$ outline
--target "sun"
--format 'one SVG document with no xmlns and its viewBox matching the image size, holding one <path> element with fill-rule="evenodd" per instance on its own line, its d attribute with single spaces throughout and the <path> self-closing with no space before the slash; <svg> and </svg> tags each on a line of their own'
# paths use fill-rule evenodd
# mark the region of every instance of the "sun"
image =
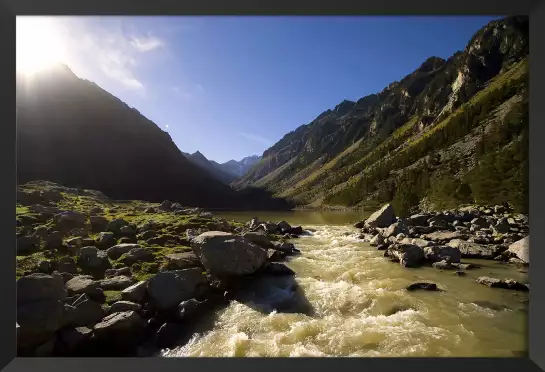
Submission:
<svg viewBox="0 0 545 372">
<path fill-rule="evenodd" d="M 65 49 L 58 31 L 53 20 L 44 17 L 30 16 L 18 16 L 16 19 L 16 69 L 21 72 L 27 75 L 31 75 L 35 73 L 59 63 L 63 63 L 65 56 Z"/>
</svg>

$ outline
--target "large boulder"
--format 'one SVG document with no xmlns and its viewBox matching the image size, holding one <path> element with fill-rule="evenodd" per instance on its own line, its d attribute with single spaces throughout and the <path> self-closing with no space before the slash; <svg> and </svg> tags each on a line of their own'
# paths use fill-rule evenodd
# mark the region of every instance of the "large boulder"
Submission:
<svg viewBox="0 0 545 372">
<path fill-rule="evenodd" d="M 241 237 L 232 235 L 228 233 L 216 231 L 212 231 L 201 234 L 190 242 L 194 252 L 199 258 L 206 270 L 218 277 L 224 276 L 228 277 L 252 274 L 261 268 L 267 260 L 267 251 L 259 246 Z"/>
<path fill-rule="evenodd" d="M 129 311 L 133 311 L 137 312 L 141 310 L 142 306 L 139 304 L 133 302 L 127 301 L 118 301 L 114 303 L 113 303 L 110 308 L 110 313 L 121 312 Z"/>
<path fill-rule="evenodd" d="M 426 260 L 430 262 L 437 262 L 445 260 L 450 263 L 456 263 L 460 262 L 461 257 L 461 253 L 459 249 L 454 247 L 446 246 L 430 246 L 424 248 L 424 255 Z"/>
<path fill-rule="evenodd" d="M 131 311 L 127 311 L 125 312 L 117 312 L 107 316 L 99 323 L 94 326 L 93 331 L 97 341 L 104 347 L 112 348 L 115 350 L 128 350 L 138 345 L 141 341 L 144 334 L 144 322 L 138 313 Z"/>
<path fill-rule="evenodd" d="M 400 234 L 408 234 L 408 227 L 402 222 L 397 222 L 392 224 L 383 231 L 383 234 L 385 238 L 394 237 Z"/>
<path fill-rule="evenodd" d="M 144 300 L 146 293 L 147 281 L 141 281 L 128 287 L 121 291 L 121 298 L 126 301 L 132 301 L 130 302 L 140 303 Z"/>
<path fill-rule="evenodd" d="M 439 244 L 444 244 L 452 240 L 457 239 L 464 239 L 468 237 L 464 235 L 457 231 L 452 232 L 450 231 L 437 231 L 424 235 L 424 239 L 433 241 Z"/>
<path fill-rule="evenodd" d="M 266 234 L 261 232 L 248 232 L 243 235 L 243 238 L 264 248 L 273 248 L 273 244 Z"/>
<path fill-rule="evenodd" d="M 92 329 L 85 327 L 68 327 L 59 332 L 59 338 L 58 336 L 59 343 L 58 348 L 62 350 L 63 354 L 74 352 L 83 348 L 90 339 L 92 335 Z"/>
<path fill-rule="evenodd" d="M 106 250 L 107 254 L 109 258 L 115 260 L 122 256 L 123 254 L 127 253 L 133 249 L 136 248 L 141 248 L 141 246 L 137 244 L 118 244 L 116 245 L 111 247 Z"/>
<path fill-rule="evenodd" d="M 101 288 L 104 290 L 112 290 L 117 291 L 125 289 L 129 287 L 134 284 L 135 280 L 129 277 L 121 275 L 122 276 L 117 276 L 104 279 L 100 281 Z"/>
<path fill-rule="evenodd" d="M 38 250 L 40 242 L 39 238 L 35 237 L 26 236 L 22 236 L 17 238 L 17 255 L 23 255 L 30 254 Z"/>
<path fill-rule="evenodd" d="M 76 276 L 65 283 L 66 290 L 67 290 L 69 295 L 72 296 L 78 294 L 88 294 L 92 298 L 98 297 L 103 294 L 103 290 L 99 281 L 95 281 L 91 276 L 83 275 L 79 275 L 81 276 Z"/>
<path fill-rule="evenodd" d="M 277 224 L 277 226 L 278 230 L 282 232 L 286 231 L 284 230 L 289 230 L 291 229 L 291 225 L 287 222 L 286 221 L 282 221 Z"/>
<path fill-rule="evenodd" d="M 177 253 L 167 254 L 165 257 L 167 261 L 167 268 L 172 270 L 192 268 L 195 267 L 202 267 L 202 264 L 194 252 L 183 252 Z"/>
<path fill-rule="evenodd" d="M 97 232 L 104 231 L 107 227 L 109 221 L 107 218 L 100 216 L 90 216 L 90 222 L 92 231 Z"/>
<path fill-rule="evenodd" d="M 367 227 L 387 227 L 396 222 L 396 217 L 394 209 L 391 204 L 385 204 L 382 208 L 375 212 L 365 221 L 364 226 Z"/>
<path fill-rule="evenodd" d="M 296 252 L 294 244 L 289 242 L 273 242 L 272 250 L 273 249 L 290 255 Z"/>
<path fill-rule="evenodd" d="M 386 256 L 395 261 L 400 263 L 401 266 L 406 267 L 418 267 L 424 259 L 424 250 L 416 245 L 410 244 L 394 244 L 388 248 L 386 252 Z"/>
<path fill-rule="evenodd" d="M 379 246 L 383 244 L 384 244 L 385 241 L 383 236 L 380 234 L 376 234 L 370 241 L 370 245 L 373 246 Z"/>
<path fill-rule="evenodd" d="M 118 236 L 122 235 L 121 230 L 124 226 L 128 226 L 129 224 L 128 222 L 122 219 L 116 219 L 109 222 L 106 228 L 106 230 L 113 233 L 117 236 Z"/>
<path fill-rule="evenodd" d="M 100 303 L 94 301 L 86 294 L 82 294 L 74 297 L 76 299 L 69 302 L 69 324 L 76 327 L 81 326 L 92 326 L 100 321 L 104 315 L 104 312 Z"/>
<path fill-rule="evenodd" d="M 36 347 L 44 343 L 52 337 L 55 332 L 66 324 L 66 321 L 63 301 L 66 299 L 67 293 L 64 288 L 64 284 L 61 279 L 48 275 L 35 273 L 21 278 L 16 282 L 17 288 L 17 345 L 20 350 L 29 347 Z"/>
<path fill-rule="evenodd" d="M 123 258 L 123 262 L 127 265 L 131 265 L 137 262 L 145 261 L 149 261 L 153 259 L 154 257 L 152 251 L 148 249 L 144 248 L 133 248 L 126 254 L 124 260 Z"/>
<path fill-rule="evenodd" d="M 82 214 L 72 211 L 66 211 L 55 215 L 53 218 L 57 228 L 64 231 L 67 231 L 74 228 L 80 228 L 84 227 L 86 221 L 86 217 Z"/>
<path fill-rule="evenodd" d="M 457 248 L 461 253 L 461 258 L 477 258 L 492 259 L 498 255 L 499 253 L 497 246 L 485 245 L 469 242 L 459 239 L 455 239 L 448 242 L 447 245 L 453 248 Z"/>
<path fill-rule="evenodd" d="M 100 232 L 97 238 L 97 247 L 103 250 L 107 249 L 117 244 L 117 241 L 114 235 L 114 233 L 110 232 Z"/>
<path fill-rule="evenodd" d="M 431 216 L 427 214 L 415 214 L 406 219 L 406 224 L 412 226 L 428 226 L 428 220 Z"/>
<path fill-rule="evenodd" d="M 525 263 L 529 263 L 529 236 L 526 237 L 510 245 L 508 249 L 509 252 L 514 255 Z"/>
<path fill-rule="evenodd" d="M 111 264 L 105 251 L 100 251 L 95 247 L 84 247 L 80 249 L 78 260 L 78 263 L 85 272 L 100 276 L 104 274 L 105 270 L 109 269 L 111 268 Z"/>
<path fill-rule="evenodd" d="M 160 310 L 167 310 L 176 307 L 180 302 L 192 298 L 195 294 L 198 286 L 206 281 L 206 277 L 202 274 L 202 270 L 198 268 L 191 268 L 191 269 L 168 271 L 159 273 L 150 279 L 147 285 L 147 292 L 154 307 Z"/>
<path fill-rule="evenodd" d="M 77 272 L 77 267 L 76 263 L 73 258 L 69 257 L 62 257 L 56 262 L 55 266 L 56 270 L 60 272 L 61 273 L 65 273 L 76 274 Z"/>
</svg>

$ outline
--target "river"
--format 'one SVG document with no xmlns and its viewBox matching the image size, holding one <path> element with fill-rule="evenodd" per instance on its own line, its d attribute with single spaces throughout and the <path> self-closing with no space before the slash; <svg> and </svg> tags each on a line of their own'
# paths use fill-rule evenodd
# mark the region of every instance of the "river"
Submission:
<svg viewBox="0 0 545 372">
<path fill-rule="evenodd" d="M 527 350 L 527 293 L 489 288 L 473 281 L 480 275 L 525 281 L 527 274 L 520 272 L 513 266 L 487 260 L 462 260 L 482 267 L 467 272 L 467 276 L 459 277 L 450 272 L 427 267 L 408 269 L 384 259 L 382 252 L 357 239 L 358 231 L 351 225 L 369 214 L 364 212 L 337 212 L 299 211 L 282 213 L 258 213 L 261 220 L 286 221 L 293 225 L 302 225 L 310 233 L 292 241 L 302 253 L 285 263 L 296 273 L 295 280 L 299 288 L 297 295 L 312 311 L 267 311 L 267 302 L 276 302 L 290 296 L 282 279 L 272 279 L 276 284 L 269 288 L 267 293 L 251 292 L 251 301 L 235 301 L 217 313 L 211 326 L 183 345 L 161 353 L 166 357 L 204 356 L 209 357 L 305 357 L 309 356 L 382 357 L 502 357 L 518 356 Z M 409 283 L 421 280 L 434 281 L 444 291 L 436 292 L 417 291 L 408 293 L 405 288 Z M 221 213 L 223 218 L 246 222 L 253 218 L 255 213 Z"/>
</svg>

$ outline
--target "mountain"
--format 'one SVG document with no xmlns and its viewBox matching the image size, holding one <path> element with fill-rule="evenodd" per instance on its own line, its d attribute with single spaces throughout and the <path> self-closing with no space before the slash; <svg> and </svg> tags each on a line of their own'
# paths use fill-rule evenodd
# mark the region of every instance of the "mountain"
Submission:
<svg viewBox="0 0 545 372">
<path fill-rule="evenodd" d="M 399 211 L 407 213 L 416 207 L 443 208 L 462 202 L 482 201 L 488 203 L 509 202 L 524 210 L 527 204 L 527 104 L 528 18 L 517 16 L 491 22 L 473 36 L 464 50 L 456 53 L 447 60 L 432 56 L 400 81 L 393 82 L 380 92 L 366 96 L 354 102 L 346 100 L 317 116 L 311 123 L 300 126 L 264 152 L 262 159 L 244 178 L 234 184 L 234 188 L 259 187 L 270 191 L 278 196 L 287 197 L 299 204 L 317 207 L 363 207 L 392 200 Z"/>
<path fill-rule="evenodd" d="M 198 151 L 192 154 L 184 153 L 185 157 L 193 163 L 203 169 L 215 178 L 226 184 L 229 184 L 239 178 L 238 175 L 228 172 L 222 169 L 221 165 L 214 161 L 209 160 L 201 153 Z"/>
<path fill-rule="evenodd" d="M 237 176 L 237 178 L 241 178 L 256 164 L 261 160 L 261 157 L 257 155 L 246 157 L 239 161 L 233 160 L 217 165 L 222 169 L 229 173 Z"/>
<path fill-rule="evenodd" d="M 45 180 L 71 187 L 100 190 L 113 199 L 136 199 L 159 202 L 166 199 L 179 202 L 185 205 L 209 208 L 288 208 L 287 204 L 280 200 L 272 199 L 266 191 L 258 190 L 236 192 L 188 160 L 176 146 L 168 134 L 138 112 L 92 82 L 78 78 L 67 66 L 61 65 L 28 78 L 18 73 L 16 82 L 17 144 L 17 179 L 19 184 L 35 180 Z"/>
</svg>

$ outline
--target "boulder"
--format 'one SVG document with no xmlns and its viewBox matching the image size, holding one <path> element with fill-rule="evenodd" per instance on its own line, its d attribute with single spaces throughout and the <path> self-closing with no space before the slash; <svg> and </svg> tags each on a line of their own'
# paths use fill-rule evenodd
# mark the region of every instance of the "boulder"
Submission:
<svg viewBox="0 0 545 372">
<path fill-rule="evenodd" d="M 92 231 L 97 232 L 103 231 L 107 228 L 109 221 L 107 218 L 100 216 L 90 216 L 90 222 Z"/>
<path fill-rule="evenodd" d="M 79 228 L 84 227 L 86 221 L 86 217 L 82 214 L 72 211 L 66 211 L 58 214 L 54 215 L 53 219 L 57 228 L 61 230 L 67 231 L 74 228 Z"/>
<path fill-rule="evenodd" d="M 415 214 L 406 219 L 406 224 L 412 226 L 429 226 L 428 224 L 428 220 L 430 217 L 430 215 L 424 214 Z"/>
<path fill-rule="evenodd" d="M 111 264 L 106 253 L 107 252 L 100 251 L 95 247 L 84 247 L 80 249 L 78 260 L 78 264 L 86 271 L 94 273 L 97 273 L 97 275 L 103 274 L 105 270 L 111 268 Z"/>
<path fill-rule="evenodd" d="M 493 278 L 484 276 L 477 278 L 476 282 L 487 286 L 493 288 L 500 288 L 516 290 L 527 292 L 529 289 L 528 285 L 520 283 L 514 280 L 510 279 L 500 280 L 502 279 Z"/>
<path fill-rule="evenodd" d="M 16 283 L 17 289 L 17 344 L 18 348 L 37 347 L 53 337 L 54 332 L 61 328 L 65 323 L 64 301 L 67 295 L 63 281 L 49 275 L 36 273 L 18 279 Z"/>
<path fill-rule="evenodd" d="M 125 276 L 114 276 L 116 277 L 111 277 L 100 281 L 100 285 L 103 290 L 112 290 L 119 291 L 127 288 L 134 284 L 135 280 L 132 278 Z"/>
<path fill-rule="evenodd" d="M 184 325 L 178 323 L 172 322 L 166 322 L 159 328 L 156 334 L 155 341 L 157 347 L 161 348 L 170 348 L 174 346 L 178 340 L 179 340 L 183 337 L 185 328 Z"/>
<path fill-rule="evenodd" d="M 82 275 L 76 276 L 64 284 L 68 293 L 68 295 L 72 296 L 78 294 L 88 294 L 92 298 L 95 296 L 99 296 L 103 294 L 103 290 L 102 289 L 99 281 L 95 281 L 91 276 Z"/>
<path fill-rule="evenodd" d="M 122 312 L 129 311 L 139 312 L 141 310 L 142 306 L 139 304 L 133 302 L 127 301 L 118 301 L 114 303 L 113 303 L 110 308 L 110 313 Z"/>
<path fill-rule="evenodd" d="M 285 242 L 273 242 L 273 246 L 272 249 L 288 254 L 293 254 L 295 251 L 295 247 L 293 243 Z"/>
<path fill-rule="evenodd" d="M 371 227 L 388 227 L 392 224 L 396 222 L 396 217 L 394 209 L 390 204 L 386 204 L 380 209 L 372 214 L 365 222 L 364 226 Z"/>
<path fill-rule="evenodd" d="M 114 235 L 118 236 L 122 235 L 121 231 L 122 230 L 120 229 L 130 224 L 128 222 L 122 219 L 114 219 L 116 220 L 109 221 L 109 222 L 106 228 L 107 231 L 114 233 Z"/>
<path fill-rule="evenodd" d="M 61 349 L 64 353 L 69 353 L 79 349 L 83 348 L 90 339 L 92 335 L 92 329 L 85 327 L 69 327 L 62 330 L 59 334 L 58 340 L 62 344 Z"/>
<path fill-rule="evenodd" d="M 174 270 L 181 269 L 191 268 L 196 267 L 202 267 L 202 264 L 196 255 L 192 252 L 184 252 L 180 253 L 175 253 L 166 255 L 165 257 L 167 260 L 167 267 Z"/>
<path fill-rule="evenodd" d="M 265 223 L 263 223 L 256 228 L 256 231 L 263 231 L 268 234 L 273 234 L 278 232 L 278 229 L 276 224 L 267 222 Z"/>
<path fill-rule="evenodd" d="M 276 262 L 285 260 L 286 256 L 287 258 L 287 253 L 282 251 L 271 249 L 270 248 L 267 252 L 269 262 Z"/>
<path fill-rule="evenodd" d="M 147 285 L 147 292 L 154 307 L 160 310 L 167 310 L 175 307 L 182 301 L 190 299 L 195 295 L 197 287 L 202 283 L 204 283 L 206 278 L 202 273 L 201 269 L 197 268 L 193 268 L 184 270 L 168 271 L 159 273 L 150 279 Z"/>
<path fill-rule="evenodd" d="M 154 257 L 152 251 L 148 249 L 144 248 L 133 248 L 126 254 L 124 259 L 123 260 L 124 263 L 129 266 L 137 262 L 145 261 L 149 261 L 153 259 Z"/>
<path fill-rule="evenodd" d="M 525 263 L 529 263 L 529 236 L 526 237 L 514 243 L 509 246 L 508 251 L 509 252 L 514 255 Z"/>
<path fill-rule="evenodd" d="M 70 305 L 68 318 L 69 318 L 68 324 L 78 327 L 79 326 L 92 326 L 100 321 L 104 315 L 104 312 L 100 303 L 94 301 L 86 294 L 82 294 L 78 296 L 77 295 L 75 300 L 71 301 Z"/>
<path fill-rule="evenodd" d="M 114 269 L 107 269 L 105 272 L 105 276 L 106 278 L 110 278 L 118 276 L 130 276 L 132 275 L 131 271 L 129 267 L 120 267 L 122 268 Z"/>
<path fill-rule="evenodd" d="M 247 224 L 250 230 L 258 229 L 257 228 L 258 226 L 262 224 L 262 222 L 256 217 L 255 217 Z"/>
<path fill-rule="evenodd" d="M 146 294 L 147 282 L 145 281 L 141 281 L 128 287 L 121 291 L 121 298 L 126 301 L 129 301 L 137 303 L 141 303 L 144 299 Z"/>
<path fill-rule="evenodd" d="M 97 247 L 103 250 L 107 249 L 117 244 L 117 240 L 112 232 L 102 232 L 98 235 L 97 242 Z"/>
<path fill-rule="evenodd" d="M 77 274 L 77 267 L 76 263 L 73 258 L 69 257 L 62 257 L 56 262 L 55 267 L 58 272 L 63 273 Z"/>
<path fill-rule="evenodd" d="M 144 323 L 141 317 L 134 311 L 112 313 L 103 319 L 102 321 L 94 326 L 93 332 L 96 339 L 102 346 L 109 347 L 116 349 L 126 350 L 136 346 L 140 343 L 144 334 Z"/>
<path fill-rule="evenodd" d="M 297 227 L 293 227 L 286 229 L 285 229 L 281 232 L 286 233 L 287 233 L 291 235 L 291 237 L 297 236 L 303 234 L 304 230 L 303 230 L 302 226 L 295 226 Z"/>
<path fill-rule="evenodd" d="M 201 314 L 209 305 L 208 300 L 200 301 L 192 298 L 192 299 L 187 300 L 180 303 L 177 308 L 177 316 L 178 320 L 185 321 L 189 320 Z"/>
<path fill-rule="evenodd" d="M 477 218 L 473 218 L 475 219 L 471 220 L 471 225 L 476 226 L 479 228 L 488 228 L 490 227 L 490 223 L 484 218 L 483 217 L 479 217 Z"/>
<path fill-rule="evenodd" d="M 421 290 L 434 291 L 438 291 L 438 287 L 435 283 L 427 282 L 415 282 L 406 287 L 406 290 L 410 291 Z"/>
<path fill-rule="evenodd" d="M 17 255 L 25 255 L 30 254 L 36 252 L 39 248 L 40 242 L 39 238 L 35 237 L 26 236 L 22 236 L 17 238 Z"/>
<path fill-rule="evenodd" d="M 380 234 L 376 234 L 370 241 L 370 245 L 373 246 L 379 246 L 383 244 L 384 244 L 384 237 Z"/>
<path fill-rule="evenodd" d="M 424 259 L 424 253 L 423 249 L 415 245 L 411 244 L 394 244 L 387 249 L 387 256 L 399 263 L 404 267 L 418 267 Z"/>
<path fill-rule="evenodd" d="M 464 239 L 468 237 L 456 231 L 455 232 L 447 231 L 437 231 L 432 233 L 424 235 L 423 238 L 427 240 L 435 241 L 439 244 L 444 244 L 454 239 Z"/>
<path fill-rule="evenodd" d="M 58 249 L 62 247 L 63 245 L 63 233 L 59 231 L 52 231 L 48 236 L 44 238 L 45 243 L 44 246 L 47 249 Z"/>
<path fill-rule="evenodd" d="M 437 262 L 445 260 L 451 263 L 459 263 L 461 258 L 461 253 L 459 249 L 454 247 L 446 246 L 433 246 L 429 247 L 424 247 L 424 253 L 425 259 L 430 262 Z"/>
<path fill-rule="evenodd" d="M 284 230 L 289 230 L 291 229 L 291 225 L 285 221 L 282 221 L 277 224 L 277 229 L 282 232 L 284 232 Z"/>
<path fill-rule="evenodd" d="M 482 245 L 470 242 L 465 241 L 460 239 L 454 239 L 447 243 L 448 246 L 459 249 L 461 253 L 461 258 L 477 258 L 492 259 L 499 254 L 498 248 L 496 246 Z"/>
<path fill-rule="evenodd" d="M 106 250 L 107 254 L 110 259 L 116 260 L 122 256 L 123 254 L 127 253 L 133 249 L 136 248 L 141 248 L 141 246 L 137 244 L 118 244 L 116 245 L 111 247 Z"/>
<path fill-rule="evenodd" d="M 267 251 L 255 244 L 241 237 L 227 233 L 215 231 L 211 231 L 200 235 L 191 241 L 191 245 L 194 252 L 200 260 L 207 271 L 219 277 L 224 276 L 238 276 L 252 274 L 261 268 L 267 260 Z"/>
<path fill-rule="evenodd" d="M 243 235 L 243 238 L 249 241 L 258 245 L 263 248 L 273 248 L 273 244 L 266 234 L 261 232 L 248 232 Z"/>
</svg>

